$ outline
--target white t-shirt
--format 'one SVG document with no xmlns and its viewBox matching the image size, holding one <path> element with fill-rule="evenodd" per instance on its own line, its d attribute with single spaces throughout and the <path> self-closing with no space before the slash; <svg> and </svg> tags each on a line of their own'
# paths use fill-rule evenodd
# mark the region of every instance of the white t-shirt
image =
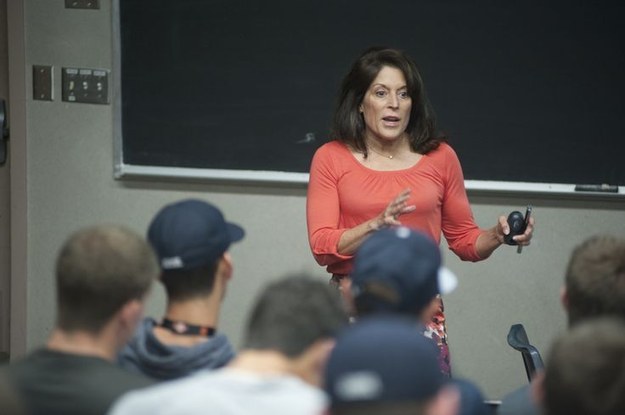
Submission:
<svg viewBox="0 0 625 415">
<path fill-rule="evenodd" d="M 180 414 L 191 415 L 195 414 L 242 415 L 277 415 L 281 414 L 298 415 L 320 415 L 324 413 L 328 403 L 326 395 L 320 390 L 291 375 L 264 375 L 228 368 L 210 371 L 204 371 L 182 379 L 163 383 L 138 391 L 125 394 L 114 405 L 109 415 L 171 415 Z"/>
</svg>

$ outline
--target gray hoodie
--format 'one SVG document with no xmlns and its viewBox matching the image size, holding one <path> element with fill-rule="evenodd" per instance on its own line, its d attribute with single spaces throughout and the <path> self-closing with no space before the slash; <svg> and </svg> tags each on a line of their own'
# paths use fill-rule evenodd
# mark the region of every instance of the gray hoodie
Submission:
<svg viewBox="0 0 625 415">
<path fill-rule="evenodd" d="M 211 336 L 207 341 L 191 347 L 167 345 L 160 342 L 153 333 L 153 329 L 157 324 L 153 318 L 146 318 L 139 325 L 133 337 L 120 353 L 118 357 L 118 362 L 121 367 L 136 373 L 142 373 L 156 380 L 169 380 L 183 377 L 202 369 L 214 369 L 226 365 L 235 355 L 234 349 L 226 336 L 218 332 Z"/>
</svg>

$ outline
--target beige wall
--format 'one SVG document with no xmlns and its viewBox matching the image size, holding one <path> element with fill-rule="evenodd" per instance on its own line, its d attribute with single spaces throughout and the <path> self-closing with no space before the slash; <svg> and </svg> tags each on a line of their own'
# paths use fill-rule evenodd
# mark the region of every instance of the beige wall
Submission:
<svg viewBox="0 0 625 415">
<path fill-rule="evenodd" d="M 266 281 L 290 271 L 307 271 L 326 279 L 326 273 L 312 260 L 305 237 L 305 186 L 291 187 L 149 181 L 117 181 L 113 179 L 112 106 L 72 104 L 60 101 L 60 67 L 81 66 L 93 68 L 112 68 L 110 1 L 102 0 L 100 11 L 66 10 L 60 0 L 15 0 L 9 8 L 10 17 L 15 19 L 10 27 L 11 100 L 16 109 L 12 116 L 13 140 L 21 140 L 12 151 L 12 275 L 14 299 L 12 321 L 22 323 L 14 327 L 11 341 L 13 354 L 19 354 L 43 342 L 53 324 L 54 304 L 53 265 L 58 246 L 69 233 L 81 226 L 98 222 L 122 222 L 143 233 L 150 218 L 161 205 L 182 197 L 199 197 L 212 201 L 224 210 L 228 219 L 243 224 L 248 236 L 232 250 L 236 275 L 229 288 L 220 328 L 239 344 L 243 321 L 254 295 Z M 586 237 L 599 231 L 625 235 L 625 201 L 578 200 L 531 195 L 507 196 L 470 194 L 477 222 L 484 227 L 493 225 L 497 216 L 522 207 L 530 200 L 534 205 L 538 227 L 533 245 L 518 255 L 514 249 L 500 249 L 490 260 L 475 264 L 459 262 L 450 252 L 446 254 L 447 265 L 461 276 L 460 288 L 446 299 L 448 322 L 454 374 L 475 379 L 492 399 L 526 381 L 520 354 L 506 345 L 506 335 L 511 323 L 524 322 L 531 338 L 541 350 L 546 350 L 552 338 L 565 328 L 564 315 L 557 302 L 563 270 L 571 248 Z M 33 101 L 30 73 L 33 64 L 53 65 L 55 69 L 55 98 L 53 102 Z M 151 297 L 148 313 L 161 316 L 164 295 L 157 286 Z"/>
<path fill-rule="evenodd" d="M 10 228 L 10 185 L 9 164 L 5 163 L 4 165 L 0 165 L 0 362 L 9 350 L 9 319 L 10 305 L 9 301 L 10 295 L 10 232 L 7 232 Z M 0 0 L 0 99 L 7 101 L 9 97 L 8 82 L 8 65 L 6 3 L 6 0 Z"/>
</svg>

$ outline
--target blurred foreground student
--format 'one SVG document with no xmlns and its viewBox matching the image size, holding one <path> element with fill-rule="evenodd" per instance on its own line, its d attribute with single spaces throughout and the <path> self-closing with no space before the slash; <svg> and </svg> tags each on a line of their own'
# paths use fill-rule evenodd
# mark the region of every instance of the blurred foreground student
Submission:
<svg viewBox="0 0 625 415">
<path fill-rule="evenodd" d="M 147 316 L 140 325 L 133 338 L 120 354 L 119 363 L 126 369 L 146 375 L 156 380 L 169 380 L 186 376 L 200 369 L 212 369 L 224 366 L 235 356 L 234 349 L 225 335 L 217 330 L 221 307 L 227 286 L 233 275 L 233 263 L 228 251 L 231 244 L 242 239 L 245 233 L 240 226 L 225 221 L 222 212 L 214 206 L 201 200 L 188 199 L 169 204 L 161 209 L 150 223 L 147 235 L 158 256 L 162 272 L 160 278 L 167 295 L 167 307 L 163 317 L 158 321 Z"/>
<path fill-rule="evenodd" d="M 331 354 L 325 375 L 325 388 L 331 400 L 330 415 L 457 415 L 460 404 L 460 393 L 440 371 L 437 361 L 437 351 L 435 345 L 416 330 L 412 321 L 396 316 L 387 315 L 371 317 L 360 321 L 347 329 L 338 337 L 336 345 Z"/>
<path fill-rule="evenodd" d="M 544 375 L 544 379 L 537 379 L 538 384 L 542 386 L 543 404 L 546 413 L 550 415 L 625 415 L 625 323 L 622 319 L 610 318 L 588 319 L 555 341 L 548 356 Z"/>
<path fill-rule="evenodd" d="M 588 238 L 573 250 L 566 270 L 563 287 L 561 293 L 561 302 L 568 316 L 569 327 L 574 327 L 585 320 L 597 317 L 611 316 L 625 319 L 625 239 L 607 235 L 599 235 Z M 527 384 L 503 397 L 502 403 L 498 410 L 499 415 L 537 415 L 541 412 L 531 384 Z"/>
<path fill-rule="evenodd" d="M 396 227 L 381 230 L 369 236 L 356 252 L 349 293 L 347 300 L 352 302 L 357 318 L 356 324 L 378 316 L 400 316 L 409 319 L 413 328 L 422 335 L 425 325 L 429 324 L 438 312 L 440 303 L 439 298 L 455 289 L 458 283 L 457 278 L 451 271 L 443 266 L 439 247 L 427 234 L 404 227 Z M 455 379 L 451 382 L 460 392 L 460 415 L 485 415 L 490 413 L 490 408 L 484 404 L 484 396 L 475 383 L 465 379 Z M 447 375 L 445 368 L 446 358 L 438 350 L 437 356 L 441 372 Z M 433 342 L 438 344 L 441 339 L 433 338 Z M 426 332 L 426 334 L 435 337 L 435 333 Z"/>
<path fill-rule="evenodd" d="M 147 386 L 153 383 L 148 378 L 128 372 L 113 364 L 118 352 L 130 337 L 142 316 L 145 296 L 152 282 L 158 276 L 158 265 L 153 251 L 147 242 L 133 232 L 122 227 L 112 225 L 90 227 L 73 234 L 62 247 L 56 263 L 57 313 L 56 324 L 45 346 L 4 368 L 27 413 L 34 415 L 101 415 L 106 413 L 113 401 L 126 391 Z"/>
<path fill-rule="evenodd" d="M 457 285 L 457 277 L 448 269 L 443 267 L 440 249 L 433 239 L 425 234 L 402 226 L 380 230 L 366 239 L 356 253 L 348 290 L 347 301 L 352 302 L 356 314 L 360 319 L 364 316 L 387 313 L 404 315 L 415 319 L 415 324 L 438 344 L 447 340 L 436 337 L 438 333 L 425 330 L 425 326 L 437 320 L 443 326 L 442 316 L 438 313 L 440 305 L 440 297 L 453 291 Z M 447 348 L 441 348 L 438 357 L 441 370 L 445 373 L 449 373 Z"/>
<path fill-rule="evenodd" d="M 327 406 L 326 396 L 320 388 L 321 380 L 328 354 L 334 344 L 334 337 L 346 324 L 347 318 L 343 305 L 336 291 L 325 283 L 312 278 L 295 276 L 279 280 L 268 285 L 261 293 L 249 315 L 243 349 L 231 363 L 224 368 L 211 371 L 199 372 L 184 379 L 163 383 L 158 386 L 126 395 L 113 409 L 112 415 L 173 415 L 177 414 L 264 415 L 288 414 L 293 415 L 321 415 Z"/>
</svg>

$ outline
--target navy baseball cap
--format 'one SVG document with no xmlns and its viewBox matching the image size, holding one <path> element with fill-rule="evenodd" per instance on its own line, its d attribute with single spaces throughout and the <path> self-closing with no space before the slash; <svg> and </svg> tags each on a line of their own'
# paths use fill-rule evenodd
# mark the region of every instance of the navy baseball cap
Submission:
<svg viewBox="0 0 625 415">
<path fill-rule="evenodd" d="M 244 236 L 244 230 L 238 225 L 226 222 L 220 210 L 211 204 L 201 200 L 193 199 L 187 199 L 167 205 L 160 210 L 153 219 L 148 229 L 147 238 L 156 251 L 162 270 L 192 269 L 214 263 L 229 247 L 234 242 L 241 240 Z"/>
<path fill-rule="evenodd" d="M 351 289 L 355 304 L 362 305 L 370 311 L 381 311 L 400 312 L 418 315 L 430 301 L 440 294 L 447 294 L 455 289 L 458 282 L 456 276 L 449 270 L 443 266 L 439 246 L 427 235 L 402 226 L 379 230 L 367 238 L 356 252 L 353 271 L 350 275 L 352 282 Z"/>
<path fill-rule="evenodd" d="M 348 405 L 379 403 L 424 402 L 435 396 L 443 385 L 448 381 L 442 373 L 437 360 L 438 350 L 433 341 L 422 334 L 412 320 L 396 315 L 381 315 L 363 318 L 344 330 L 337 338 L 325 370 L 324 387 L 330 398 L 332 408 Z"/>
<path fill-rule="evenodd" d="M 460 393 L 460 402 L 461 400 L 459 411 L 457 415 L 494 415 L 495 413 L 493 409 L 486 403 L 485 397 L 477 384 L 467 379 L 461 379 L 455 378 L 450 381 L 450 384 L 456 387 Z"/>
</svg>

